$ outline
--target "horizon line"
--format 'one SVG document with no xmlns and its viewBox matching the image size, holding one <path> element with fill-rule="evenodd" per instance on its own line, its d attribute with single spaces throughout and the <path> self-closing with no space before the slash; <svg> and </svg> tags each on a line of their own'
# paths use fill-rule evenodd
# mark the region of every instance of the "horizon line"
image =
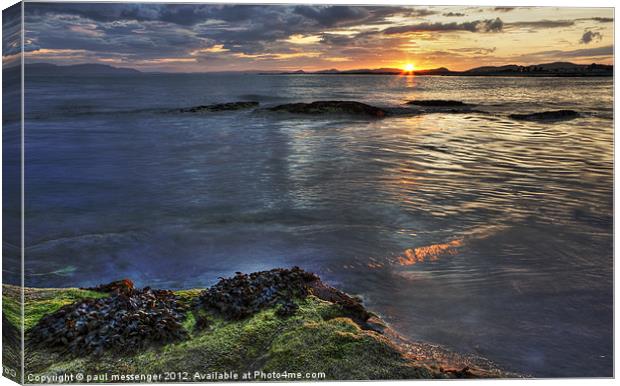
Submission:
<svg viewBox="0 0 620 386">
<path fill-rule="evenodd" d="M 614 64 L 599 63 L 595 62 L 581 63 L 559 60 L 561 61 L 555 61 L 523 65 L 515 63 L 492 65 L 485 65 L 471 68 L 464 70 L 451 70 L 447 67 L 443 66 L 432 68 L 417 69 L 410 71 L 395 67 L 363 68 L 342 69 L 334 68 L 328 68 L 317 70 L 306 70 L 302 68 L 294 69 L 265 69 L 261 70 L 257 69 L 238 70 L 192 71 L 169 71 L 157 70 L 149 71 L 134 67 L 120 65 L 120 66 L 104 63 L 92 62 L 88 62 L 69 64 L 57 64 L 50 62 L 40 62 L 24 63 L 24 66 L 41 64 L 50 65 L 58 67 L 67 67 L 83 65 L 90 65 L 105 66 L 110 68 L 134 70 L 143 73 L 168 73 L 189 74 L 212 73 L 271 73 L 294 74 L 301 71 L 307 74 L 319 73 L 326 71 L 348 72 L 349 71 L 375 71 L 386 70 L 397 71 L 403 74 L 414 74 L 417 72 L 424 72 L 438 70 L 442 70 L 457 73 L 467 72 L 478 68 L 493 67 L 504 67 L 511 66 L 526 67 L 539 66 L 558 63 L 564 63 L 579 66 L 597 65 L 610 66 L 614 67 Z M 3 67 L 3 70 L 22 66 L 19 62 L 18 65 Z"/>
</svg>

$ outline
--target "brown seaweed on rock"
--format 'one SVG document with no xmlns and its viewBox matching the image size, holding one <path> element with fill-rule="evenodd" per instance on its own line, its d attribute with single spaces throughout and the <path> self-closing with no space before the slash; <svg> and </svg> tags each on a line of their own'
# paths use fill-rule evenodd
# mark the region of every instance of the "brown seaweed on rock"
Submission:
<svg viewBox="0 0 620 386">
<path fill-rule="evenodd" d="M 320 279 L 315 275 L 304 271 L 296 266 L 290 270 L 276 269 L 248 274 L 238 273 L 230 279 L 222 278 L 218 283 L 202 292 L 198 299 L 198 307 L 221 315 L 230 320 L 237 320 L 245 318 L 258 312 L 263 309 L 278 305 L 283 305 L 287 308 L 291 308 L 289 304 L 296 298 L 305 298 L 308 293 L 308 284 Z"/>
<path fill-rule="evenodd" d="M 197 303 L 197 307 L 223 316 L 227 319 L 236 320 L 245 318 L 269 307 L 276 306 L 278 315 L 285 316 L 293 315 L 297 307 L 294 302 L 295 299 L 302 299 L 309 295 L 313 295 L 321 299 L 336 304 L 355 321 L 365 327 L 366 322 L 372 315 L 368 313 L 359 300 L 323 283 L 315 274 L 307 272 L 298 267 L 290 269 L 276 269 L 248 274 L 237 273 L 233 278 L 226 279 L 222 278 L 217 284 L 202 292 Z M 204 326 L 209 324 L 199 318 L 198 324 Z"/>
<path fill-rule="evenodd" d="M 134 290 L 134 283 L 129 279 L 121 279 L 123 280 L 114 281 L 107 284 L 103 284 L 95 287 L 83 288 L 84 290 L 88 290 L 100 292 L 110 293 L 114 293 L 131 294 Z"/>
<path fill-rule="evenodd" d="M 183 307 L 178 303 L 177 298 L 170 290 L 153 290 L 147 287 L 142 290 L 116 290 L 112 296 L 96 299 L 86 299 L 62 307 L 57 311 L 42 318 L 29 332 L 29 341 L 36 347 L 43 347 L 62 352 L 67 352 L 77 355 L 92 354 L 101 354 L 105 351 L 134 352 L 154 344 L 160 345 L 184 339 L 188 335 L 181 323 L 185 318 Z M 119 282 L 114 282 L 98 288 L 116 287 Z"/>
</svg>

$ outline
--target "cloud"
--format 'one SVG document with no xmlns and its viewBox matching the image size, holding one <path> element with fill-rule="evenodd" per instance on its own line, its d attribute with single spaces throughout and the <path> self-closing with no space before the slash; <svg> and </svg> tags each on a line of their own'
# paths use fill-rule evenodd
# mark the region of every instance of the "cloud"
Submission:
<svg viewBox="0 0 620 386">
<path fill-rule="evenodd" d="M 612 23 L 614 22 L 614 18 L 610 17 L 592 17 L 588 18 L 578 18 L 574 20 L 577 21 L 594 21 L 600 23 Z"/>
<path fill-rule="evenodd" d="M 614 22 L 614 18 L 602 17 L 594 17 L 586 20 L 591 20 L 596 21 L 600 23 L 612 23 Z"/>
<path fill-rule="evenodd" d="M 470 54 L 481 55 L 487 55 L 495 52 L 498 49 L 495 47 L 491 48 L 471 47 L 463 47 L 465 48 L 460 48 L 450 49 L 451 52 Z"/>
<path fill-rule="evenodd" d="M 554 28 L 569 27 L 575 24 L 575 20 L 540 20 L 536 21 L 527 21 L 508 23 L 507 22 L 506 27 L 526 28 L 539 29 L 549 29 Z"/>
<path fill-rule="evenodd" d="M 8 8 L 3 11 L 2 38 L 2 56 L 9 56 L 16 55 L 21 53 L 21 6 L 17 4 Z"/>
<path fill-rule="evenodd" d="M 502 32 L 504 23 L 499 17 L 495 19 L 490 19 L 459 23 L 454 22 L 450 23 L 443 23 L 439 22 L 433 23 L 422 23 L 408 26 L 390 27 L 382 31 L 386 34 L 401 34 L 413 32 L 431 32 L 454 31 L 483 32 L 483 33 L 492 32 Z"/>
<path fill-rule="evenodd" d="M 598 41 L 602 40 L 602 34 L 598 32 L 595 32 L 588 30 L 583 33 L 583 34 L 580 40 L 579 39 L 579 43 L 584 44 L 588 44 L 593 41 Z"/>
<path fill-rule="evenodd" d="M 27 3 L 25 10 L 26 32 L 26 49 L 31 52 L 28 57 L 60 63 L 99 62 L 119 65 L 194 71 L 235 68 L 288 68 L 320 68 L 332 62 L 349 62 L 348 66 L 393 66 L 396 61 L 410 57 L 421 65 L 443 64 L 460 66 L 473 63 L 478 57 L 487 62 L 507 59 L 495 56 L 495 48 L 478 47 L 463 35 L 470 33 L 519 32 L 521 28 L 538 29 L 566 27 L 579 35 L 587 28 L 607 34 L 606 26 L 598 23 L 609 23 L 611 14 L 601 12 L 587 19 L 518 21 L 504 23 L 503 19 L 478 16 L 478 20 L 459 19 L 475 12 L 480 8 L 447 8 L 392 6 L 302 5 L 239 5 L 139 3 L 35 3 Z M 508 7 L 486 7 L 483 11 L 509 12 Z M 9 24 L 5 23 L 5 38 L 15 34 Z M 439 45 L 420 44 L 419 40 L 439 40 Z M 14 46 L 4 44 L 5 56 L 16 50 Z M 591 41 L 596 41 L 600 38 L 592 31 Z M 527 47 L 518 46 L 517 50 L 528 52 Z"/>
<path fill-rule="evenodd" d="M 564 50 L 555 50 L 541 51 L 515 56 L 511 59 L 529 63 L 556 60 L 564 60 L 587 59 L 599 60 L 613 57 L 613 45 L 607 45 L 609 46 L 562 51 Z"/>
<path fill-rule="evenodd" d="M 436 14 L 436 12 L 428 9 L 418 9 L 401 7 L 377 6 L 358 7 L 354 6 L 313 6 L 299 5 L 294 8 L 295 13 L 303 16 L 308 19 L 316 21 L 319 25 L 328 27 L 341 26 L 346 26 L 362 24 L 375 24 L 385 22 L 387 17 L 398 15 L 409 17 L 421 17 Z"/>
</svg>

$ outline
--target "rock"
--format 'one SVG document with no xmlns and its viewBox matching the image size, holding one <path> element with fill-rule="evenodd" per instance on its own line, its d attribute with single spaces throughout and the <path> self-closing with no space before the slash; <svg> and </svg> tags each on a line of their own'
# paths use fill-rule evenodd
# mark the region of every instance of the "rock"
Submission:
<svg viewBox="0 0 620 386">
<path fill-rule="evenodd" d="M 221 279 L 217 284 L 202 292 L 197 303 L 197 308 L 202 309 L 219 314 L 230 320 L 239 320 L 250 316 L 266 308 L 276 306 L 276 314 L 282 316 L 289 316 L 294 314 L 297 308 L 294 299 L 304 299 L 308 295 L 313 295 L 318 298 L 338 305 L 346 315 L 365 329 L 379 330 L 381 326 L 366 322 L 373 316 L 364 307 L 359 299 L 353 297 L 322 282 L 319 277 L 294 266 L 292 269 L 276 269 L 269 271 L 256 272 L 248 275 L 238 272 L 234 277 L 227 279 Z M 210 325 L 207 321 L 199 320 L 206 316 L 195 313 L 199 325 Z"/>
<path fill-rule="evenodd" d="M 329 379 L 382 379 L 388 376 L 392 379 L 477 377 L 514 377 L 475 357 L 464 357 L 432 345 L 406 341 L 375 316 L 365 310 L 361 301 L 321 282 L 316 275 L 295 267 L 247 274 L 238 273 L 233 277 L 221 280 L 209 290 L 189 289 L 172 292 L 145 288 L 124 292 L 116 291 L 106 298 L 102 292 L 85 291 L 73 288 L 37 289 L 3 285 L 3 300 L 16 304 L 24 296 L 27 323 L 26 328 L 27 366 L 38 374 L 45 375 L 74 372 L 98 374 L 122 372 L 134 374 L 149 374 L 169 371 L 210 373 L 232 368 L 259 370 L 268 373 L 288 368 L 325 372 Z M 216 312 L 219 317 L 213 319 L 185 317 L 191 306 L 195 316 Z M 17 349 L 13 363 L 19 364 L 23 357 Z M 5 336 L 19 333 L 15 331 L 2 331 Z M 2 318 L 5 325 L 11 323 L 6 318 Z M 192 334 L 186 333 L 195 326 Z"/>
<path fill-rule="evenodd" d="M 371 329 L 366 323 L 372 315 L 366 310 L 359 299 L 352 297 L 347 294 L 328 285 L 319 280 L 308 283 L 308 292 L 313 295 L 323 300 L 339 305 L 348 316 L 362 327 L 367 329 Z"/>
<path fill-rule="evenodd" d="M 554 121 L 569 120 L 574 119 L 580 117 L 579 113 L 573 110 L 555 110 L 553 111 L 547 111 L 528 114 L 510 114 L 509 117 L 516 120 L 535 121 L 543 122 L 546 121 Z"/>
<path fill-rule="evenodd" d="M 2 319 L 2 334 L 3 344 L 5 347 L 8 346 L 16 347 L 20 346 L 21 339 L 21 335 L 18 330 L 6 317 L 3 312 Z"/>
<path fill-rule="evenodd" d="M 231 278 L 227 279 L 222 278 L 218 283 L 202 292 L 195 307 L 219 314 L 230 320 L 239 320 L 254 314 L 266 308 L 281 304 L 282 315 L 289 315 L 293 313 L 296 307 L 291 305 L 293 299 L 306 297 L 308 293 L 307 284 L 320 280 L 316 275 L 304 271 L 296 266 L 291 269 L 276 269 L 268 271 L 256 272 L 248 275 L 239 272 Z M 202 320 L 199 324 L 206 324 Z"/>
<path fill-rule="evenodd" d="M 187 338 L 187 333 L 181 324 L 185 317 L 185 310 L 179 304 L 175 295 L 171 291 L 146 289 L 141 290 L 129 289 L 125 286 L 120 290 L 114 285 L 114 295 L 103 298 L 82 300 L 62 307 L 55 312 L 43 317 L 28 333 L 29 342 L 37 347 L 79 355 L 93 354 L 98 355 L 106 351 L 129 353 L 154 345 L 161 345 Z M 110 284 L 132 282 L 127 279 Z"/>
<path fill-rule="evenodd" d="M 89 290 L 101 292 L 111 293 L 115 293 L 130 294 L 134 289 L 134 283 L 129 279 L 121 279 L 123 280 L 114 281 L 110 283 L 88 288 L 82 288 L 85 290 Z"/>
<path fill-rule="evenodd" d="M 470 106 L 470 105 L 460 101 L 450 100 L 413 100 L 406 102 L 406 104 L 419 106 L 430 107 L 461 107 Z"/>
<path fill-rule="evenodd" d="M 254 101 L 241 101 L 237 102 L 232 102 L 219 104 L 205 105 L 179 109 L 174 112 L 189 113 L 205 113 L 212 112 L 231 111 L 252 108 L 258 107 L 259 103 Z"/>
<path fill-rule="evenodd" d="M 296 114 L 346 114 L 360 116 L 368 116 L 378 118 L 382 118 L 386 116 L 387 112 L 380 108 L 359 102 L 351 101 L 316 101 L 309 103 L 296 103 L 279 105 L 274 107 L 268 108 L 269 111 L 280 112 L 286 112 Z"/>
</svg>

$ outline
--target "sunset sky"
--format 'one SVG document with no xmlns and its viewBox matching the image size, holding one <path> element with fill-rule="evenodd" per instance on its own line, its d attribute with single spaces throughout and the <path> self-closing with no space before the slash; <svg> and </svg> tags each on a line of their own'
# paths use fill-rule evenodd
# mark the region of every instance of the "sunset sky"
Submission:
<svg viewBox="0 0 620 386">
<path fill-rule="evenodd" d="M 418 69 L 446 67 L 455 71 L 484 65 L 531 64 L 555 61 L 570 61 L 580 63 L 613 63 L 613 10 L 609 8 L 538 8 L 426 6 L 406 7 L 402 6 L 252 5 L 46 3 L 25 3 L 26 62 L 48 62 L 58 64 L 103 63 L 152 71 L 290 70 L 302 69 L 306 70 L 396 67 L 402 68 L 411 63 Z M 4 56 L 14 54 L 5 50 Z"/>
</svg>

